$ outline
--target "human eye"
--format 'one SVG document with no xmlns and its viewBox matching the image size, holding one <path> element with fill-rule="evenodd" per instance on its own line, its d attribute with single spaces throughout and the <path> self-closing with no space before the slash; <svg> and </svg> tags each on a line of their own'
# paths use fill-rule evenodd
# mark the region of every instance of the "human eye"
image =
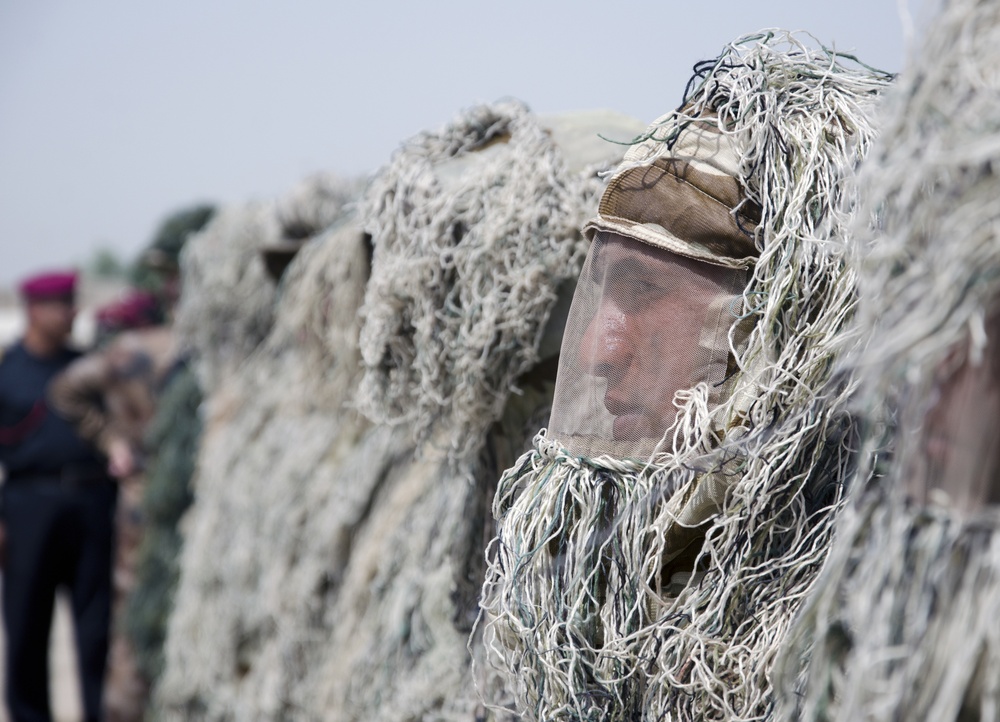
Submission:
<svg viewBox="0 0 1000 722">
<path fill-rule="evenodd" d="M 633 283 L 636 295 L 648 301 L 662 298 L 672 293 L 674 289 L 673 284 L 663 277 L 646 274 L 644 275 L 636 275 L 633 280 Z"/>
<path fill-rule="evenodd" d="M 628 313 L 639 313 L 659 302 L 671 292 L 666 288 L 662 280 L 640 276 L 632 276 L 624 278 L 615 288 L 613 294 L 616 304 L 624 311 Z"/>
</svg>

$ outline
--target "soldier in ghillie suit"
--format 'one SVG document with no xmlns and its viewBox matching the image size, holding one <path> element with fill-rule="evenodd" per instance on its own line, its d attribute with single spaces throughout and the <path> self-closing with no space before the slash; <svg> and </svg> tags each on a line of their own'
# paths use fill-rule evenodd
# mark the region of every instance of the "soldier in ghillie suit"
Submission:
<svg viewBox="0 0 1000 722">
<path fill-rule="evenodd" d="M 858 175 L 866 213 L 858 214 L 860 297 L 857 321 L 860 352 L 848 360 L 862 384 L 856 414 L 868 421 L 865 445 L 874 451 L 876 478 L 865 485 L 872 469 L 861 468 L 850 505 L 838 521 L 836 540 L 820 583 L 807 600 L 781 664 L 778 719 L 814 722 L 983 721 L 1000 717 L 1000 638 L 997 614 L 1000 603 L 1000 293 L 1000 154 L 996 130 L 1000 121 L 1000 5 L 969 0 L 946 0 L 937 6 L 884 105 L 881 137 Z"/>
<path fill-rule="evenodd" d="M 890 77 L 790 34 L 767 32 L 737 40 L 714 60 L 698 65 L 682 107 L 653 123 L 620 164 L 585 231 L 593 239 L 568 318 L 549 426 L 501 480 L 493 506 L 499 528 L 483 593 L 485 631 L 497 670 L 517 691 L 517 711 L 528 719 L 621 720 L 765 719 L 771 712 L 771 663 L 802 596 L 808 591 L 824 558 L 850 466 L 854 426 L 846 407 L 851 381 L 831 382 L 840 339 L 855 304 L 855 276 L 846 261 L 852 198 L 845 184 L 874 137 L 869 118 Z"/>
<path fill-rule="evenodd" d="M 587 245 L 579 229 L 604 186 L 598 173 L 618 163 L 624 150 L 601 137 L 632 138 L 643 124 L 609 110 L 538 116 L 520 102 L 509 100 L 467 109 L 447 127 L 410 138 L 373 180 L 358 207 L 374 245 L 372 275 L 367 285 L 359 339 L 363 371 L 356 396 L 360 409 L 374 421 L 400 425 L 417 443 L 408 457 L 399 457 L 385 478 L 379 502 L 359 537 L 336 608 L 342 623 L 333 636 L 339 648 L 325 671 L 331 719 L 484 719 L 472 679 L 473 663 L 484 655 L 480 637 L 469 639 L 485 569 L 482 550 L 495 529 L 488 511 L 498 473 L 521 455 L 550 406 L 561 332 L 568 303 Z"/>
<path fill-rule="evenodd" d="M 176 302 L 179 291 L 180 255 L 190 237 L 204 228 L 216 214 L 215 205 L 201 204 L 179 210 L 168 216 L 160 225 L 152 241 L 141 255 L 131 274 L 133 283 L 138 287 L 155 293 L 163 300 L 164 306 L 171 311 Z"/>
<path fill-rule="evenodd" d="M 596 170 L 617 164 L 624 149 L 598 137 L 632 138 L 644 125 L 608 111 L 539 118 L 519 102 L 469 108 L 450 125 L 410 138 L 369 184 L 354 213 L 306 241 L 280 277 L 273 323 L 265 340 L 212 390 L 206 405 L 206 433 L 198 461 L 197 501 L 185 521 L 186 549 L 157 700 L 162 719 L 396 721 L 419 719 L 475 719 L 479 703 L 471 678 L 468 638 L 484 573 L 482 549 L 493 530 L 488 508 L 497 476 L 523 451 L 540 420 L 525 421 L 550 401 L 560 332 L 562 281 L 573 284 L 587 247 L 580 228 L 604 186 Z M 195 338 L 207 338 L 212 316 L 199 315 Z M 189 260 L 215 260 L 197 247 Z"/>
</svg>

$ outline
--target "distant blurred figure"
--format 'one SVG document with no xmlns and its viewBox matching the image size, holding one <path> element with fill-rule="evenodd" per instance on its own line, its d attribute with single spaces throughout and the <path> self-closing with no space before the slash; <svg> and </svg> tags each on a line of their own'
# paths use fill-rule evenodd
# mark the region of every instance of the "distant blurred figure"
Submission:
<svg viewBox="0 0 1000 722">
<path fill-rule="evenodd" d="M 110 471 L 119 478 L 129 477 L 139 470 L 144 431 L 155 410 L 155 397 L 177 359 L 173 334 L 169 327 L 158 323 L 165 315 L 154 298 L 148 293 L 133 291 L 120 301 L 101 308 L 97 313 L 98 349 L 74 361 L 51 384 L 49 396 L 53 407 L 75 426 L 79 435 L 99 448 L 108 458 Z"/>
<path fill-rule="evenodd" d="M 48 273 L 23 280 L 19 288 L 26 312 L 26 329 L 22 338 L 6 351 L 0 361 L 0 461 L 6 477 L 0 493 L 0 558 L 3 564 L 3 618 L 6 636 L 6 697 L 13 722 L 50 721 L 48 670 L 49 637 L 56 589 L 65 588 L 69 592 L 81 678 L 85 719 L 89 722 L 102 719 L 102 692 L 108 647 L 111 598 L 111 567 L 117 487 L 109 474 L 107 463 L 76 431 L 68 421 L 50 408 L 46 395 L 49 382 L 81 355 L 67 346 L 75 315 L 76 273 Z"/>
<path fill-rule="evenodd" d="M 157 325 L 163 322 L 164 318 L 163 304 L 152 292 L 140 290 L 131 290 L 120 300 L 97 309 L 95 316 L 95 346 L 102 347 L 124 331 Z"/>
<path fill-rule="evenodd" d="M 113 577 L 112 633 L 105 691 L 105 710 L 108 722 L 138 722 L 144 717 L 150 683 L 137 664 L 135 649 L 121 622 L 125 607 L 136 586 L 137 554 L 144 535 L 143 499 L 145 492 L 146 431 L 155 414 L 160 394 L 182 363 L 170 324 L 180 291 L 179 256 L 185 241 L 211 218 L 211 207 L 200 206 L 173 214 L 164 221 L 149 248 L 142 253 L 131 275 L 137 286 L 97 311 L 96 350 L 72 363 L 50 385 L 49 396 L 52 406 L 75 426 L 78 434 L 101 450 L 109 460 L 111 472 L 119 479 L 119 501 L 115 525 L 117 541 Z"/>
<path fill-rule="evenodd" d="M 151 243 L 142 253 L 132 272 L 134 286 L 153 293 L 160 302 L 161 308 L 166 315 L 162 322 L 171 323 L 172 314 L 180 295 L 180 261 L 181 253 L 189 238 L 203 229 L 214 217 L 216 210 L 213 205 L 203 203 L 171 213 L 160 225 Z"/>
<path fill-rule="evenodd" d="M 165 317 L 152 294 L 134 291 L 122 299 L 99 310 L 97 316 L 97 335 L 100 348 L 70 364 L 50 385 L 49 396 L 52 406 L 74 425 L 80 435 L 108 456 L 111 470 L 119 479 L 119 501 L 115 524 L 117 540 L 113 576 L 113 619 L 119 620 L 123 603 L 135 586 L 136 553 L 143 535 L 144 435 L 156 409 L 157 397 L 177 360 L 173 332 L 159 322 Z M 148 680 L 139 672 L 131 646 L 118 621 L 113 625 L 105 698 L 107 719 L 111 722 L 137 722 L 142 719 L 148 696 Z"/>
</svg>

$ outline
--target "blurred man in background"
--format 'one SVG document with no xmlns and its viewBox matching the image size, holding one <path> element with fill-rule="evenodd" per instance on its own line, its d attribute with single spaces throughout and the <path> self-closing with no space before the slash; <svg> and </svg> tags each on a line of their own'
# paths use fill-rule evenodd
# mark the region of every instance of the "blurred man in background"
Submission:
<svg viewBox="0 0 1000 722">
<path fill-rule="evenodd" d="M 3 565 L 3 617 L 7 642 L 6 695 L 13 722 L 50 721 L 48 670 L 49 637 L 56 591 L 65 587 L 70 598 L 81 677 L 85 719 L 89 722 L 102 717 L 102 689 L 108 649 L 114 516 L 117 488 L 107 470 L 108 463 L 74 429 L 68 421 L 53 411 L 45 398 L 50 381 L 81 355 L 68 346 L 75 315 L 76 273 L 47 273 L 26 279 L 19 285 L 27 320 L 23 337 L 4 353 L 0 365 L 0 460 L 5 476 L 0 514 L 0 555 Z"/>
<path fill-rule="evenodd" d="M 131 272 L 133 286 L 97 311 L 97 349 L 69 365 L 49 385 L 48 398 L 53 408 L 73 425 L 79 435 L 106 455 L 111 473 L 118 479 L 118 506 L 115 526 L 116 548 L 113 570 L 112 630 L 105 687 L 105 712 L 108 722 L 137 722 L 143 718 L 152 680 L 138 662 L 131 634 L 126 632 L 123 616 L 137 585 L 138 559 L 146 524 L 143 505 L 146 483 L 145 468 L 149 449 L 145 438 L 157 410 L 159 397 L 184 362 L 170 324 L 180 291 L 180 252 L 189 237 L 208 223 L 214 211 L 211 206 L 197 206 L 172 213 L 161 225 L 152 243 L 140 256 Z"/>
</svg>

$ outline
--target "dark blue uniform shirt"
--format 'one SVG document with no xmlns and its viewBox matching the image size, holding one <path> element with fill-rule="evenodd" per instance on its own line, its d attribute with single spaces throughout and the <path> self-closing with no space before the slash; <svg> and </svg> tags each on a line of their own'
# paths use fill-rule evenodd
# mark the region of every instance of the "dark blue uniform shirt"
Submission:
<svg viewBox="0 0 1000 722">
<path fill-rule="evenodd" d="M 46 400 L 46 392 L 49 382 L 81 353 L 66 348 L 52 357 L 42 358 L 33 355 L 19 342 L 7 350 L 0 361 L 0 462 L 9 477 L 24 474 L 38 475 L 57 474 L 66 466 L 100 464 L 100 459 L 90 445 L 80 438 L 69 423 L 50 409 Z"/>
</svg>

